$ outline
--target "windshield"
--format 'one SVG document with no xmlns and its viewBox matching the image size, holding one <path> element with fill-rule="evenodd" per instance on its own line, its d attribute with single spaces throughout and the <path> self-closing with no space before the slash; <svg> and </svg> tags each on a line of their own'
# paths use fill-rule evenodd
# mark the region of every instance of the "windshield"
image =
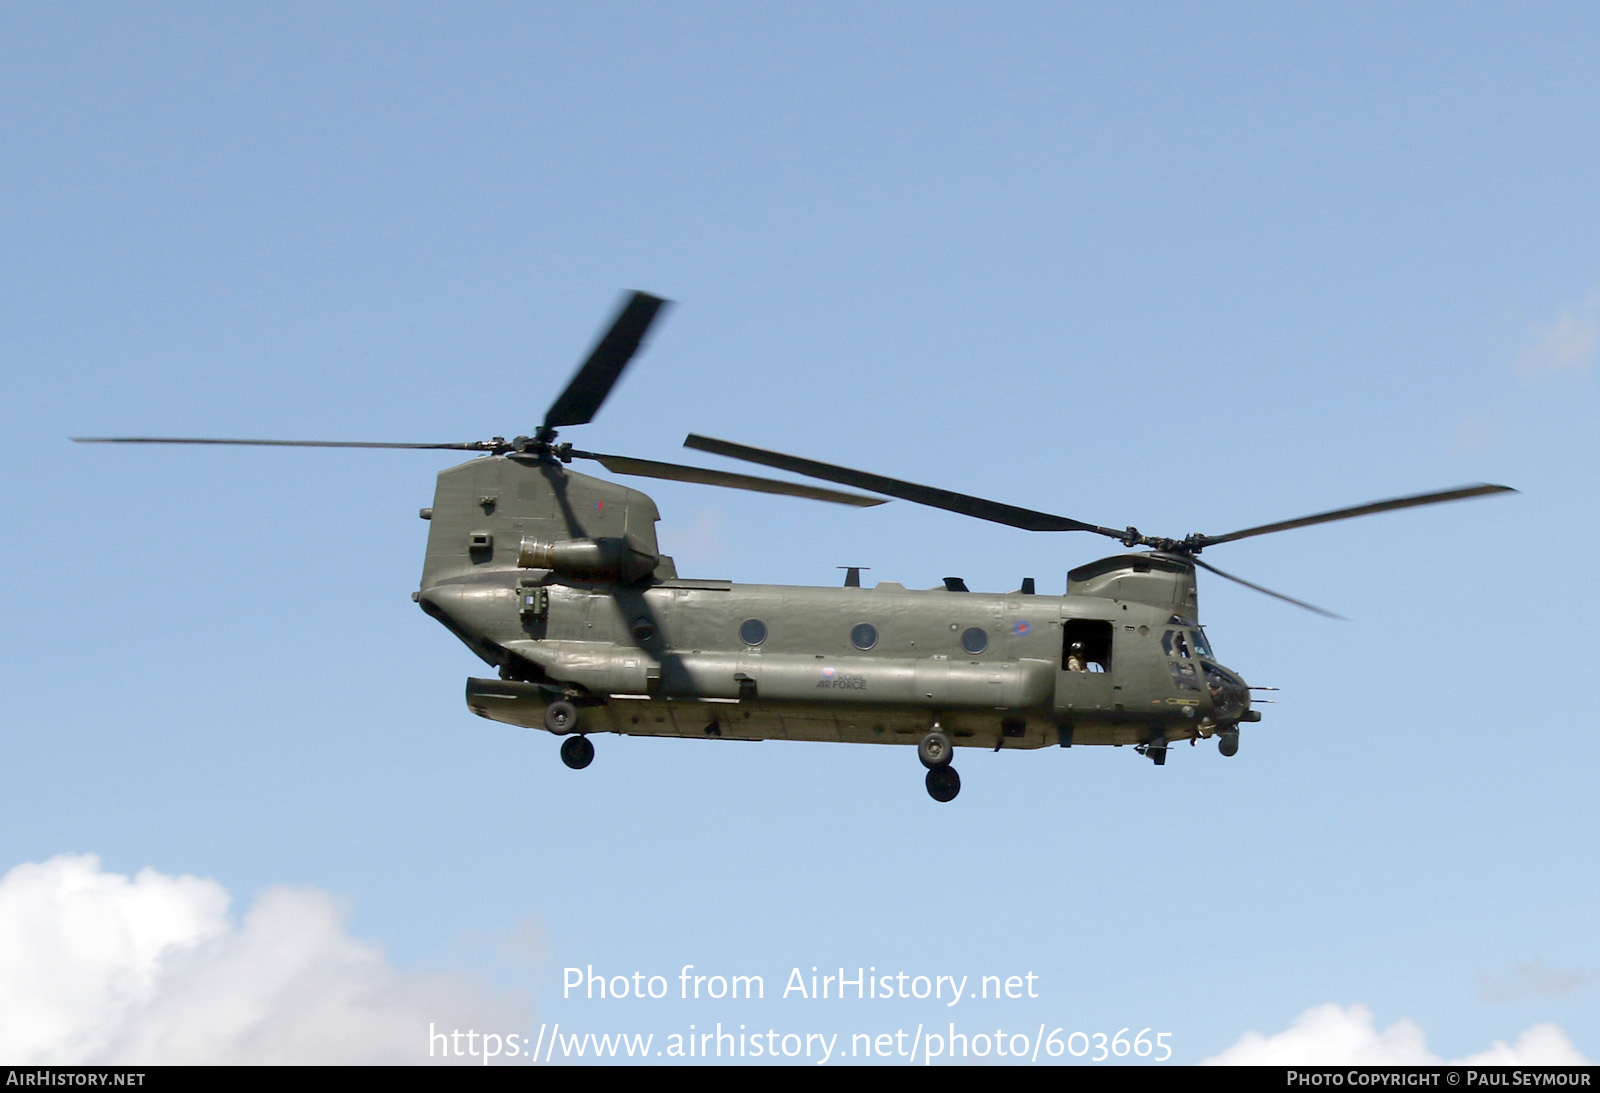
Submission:
<svg viewBox="0 0 1600 1093">
<path fill-rule="evenodd" d="M 1235 720 L 1246 710 L 1248 699 L 1248 690 L 1241 680 L 1214 664 L 1202 661 L 1205 682 L 1213 704 L 1216 716 L 1221 720 Z"/>
</svg>

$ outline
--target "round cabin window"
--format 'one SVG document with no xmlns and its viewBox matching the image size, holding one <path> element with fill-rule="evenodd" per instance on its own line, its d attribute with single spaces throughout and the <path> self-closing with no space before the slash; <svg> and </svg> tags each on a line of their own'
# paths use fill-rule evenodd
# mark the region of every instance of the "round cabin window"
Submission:
<svg viewBox="0 0 1600 1093">
<path fill-rule="evenodd" d="M 749 646 L 758 646 L 764 641 L 767 635 L 767 626 L 759 619 L 752 618 L 744 621 L 739 628 L 739 636 L 744 643 Z"/>
<path fill-rule="evenodd" d="M 965 630 L 961 636 L 961 646 L 967 653 L 975 655 L 984 652 L 988 644 L 988 636 L 982 628 L 972 627 Z"/>
<path fill-rule="evenodd" d="M 878 643 L 878 632 L 872 624 L 862 623 L 855 626 L 851 632 L 851 642 L 858 649 L 864 651 L 870 650 Z"/>
</svg>

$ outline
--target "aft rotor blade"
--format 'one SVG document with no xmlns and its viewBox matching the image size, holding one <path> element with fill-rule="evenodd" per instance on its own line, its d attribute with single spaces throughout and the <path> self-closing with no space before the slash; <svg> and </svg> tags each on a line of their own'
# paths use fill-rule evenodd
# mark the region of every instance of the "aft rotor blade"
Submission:
<svg viewBox="0 0 1600 1093">
<path fill-rule="evenodd" d="M 544 427 L 548 429 L 588 423 L 592 420 L 626 366 L 639 349 L 650 326 L 667 301 L 636 290 L 628 299 L 566 388 L 550 407 L 544 419 Z"/>
<path fill-rule="evenodd" d="M 728 487 L 766 493 L 799 497 L 860 507 L 872 507 L 886 503 L 883 499 L 753 476 L 635 458 L 572 450 L 567 453 L 573 457 L 597 460 L 614 473 Z"/>
<path fill-rule="evenodd" d="M 1196 557 L 1188 555 L 1178 555 L 1193 564 L 1217 575 L 1256 591 L 1318 614 L 1328 618 L 1344 621 L 1344 617 L 1310 603 L 1296 599 L 1228 573 Z"/>
<path fill-rule="evenodd" d="M 259 439 L 153 437 L 113 437 L 79 438 L 70 438 L 79 443 L 172 444 L 298 447 L 384 449 L 412 449 L 480 451 L 493 450 L 494 444 L 486 442 L 444 443 L 413 443 L 285 440 Z"/>
<path fill-rule="evenodd" d="M 1517 491 L 1505 485 L 1479 484 L 1460 488 L 1386 500 L 1246 529 L 1219 536 L 1196 535 L 1188 542 L 1198 548 L 1260 535 L 1383 512 L 1493 494 Z"/>
<path fill-rule="evenodd" d="M 1125 533 L 1120 530 L 1100 527 L 1064 517 L 798 457 L 692 434 L 685 441 L 685 447 L 756 463 L 990 521 L 1033 531 L 1089 531 L 1120 539 Z"/>
</svg>

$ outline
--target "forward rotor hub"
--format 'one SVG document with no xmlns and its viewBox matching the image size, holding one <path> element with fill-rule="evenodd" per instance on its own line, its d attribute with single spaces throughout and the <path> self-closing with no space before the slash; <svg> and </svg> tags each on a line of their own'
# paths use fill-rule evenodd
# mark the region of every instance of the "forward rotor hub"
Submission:
<svg viewBox="0 0 1600 1093">
<path fill-rule="evenodd" d="M 1191 556 L 1200 553 L 1205 544 L 1205 537 L 1196 533 L 1188 536 L 1182 540 L 1142 535 L 1136 527 L 1129 526 L 1119 540 L 1127 547 L 1147 546 L 1157 551 L 1173 554 Z"/>
</svg>

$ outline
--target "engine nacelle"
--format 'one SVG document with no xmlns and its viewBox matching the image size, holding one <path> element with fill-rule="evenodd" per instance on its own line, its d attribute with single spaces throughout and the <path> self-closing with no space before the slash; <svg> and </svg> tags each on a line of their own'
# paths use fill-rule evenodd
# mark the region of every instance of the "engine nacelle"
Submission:
<svg viewBox="0 0 1600 1093">
<path fill-rule="evenodd" d="M 564 576 L 588 579 L 613 579 L 632 582 L 654 571 L 658 560 L 657 555 L 642 550 L 628 537 L 606 537 L 552 541 L 523 536 L 520 544 L 517 563 L 520 568 L 548 570 Z"/>
</svg>

